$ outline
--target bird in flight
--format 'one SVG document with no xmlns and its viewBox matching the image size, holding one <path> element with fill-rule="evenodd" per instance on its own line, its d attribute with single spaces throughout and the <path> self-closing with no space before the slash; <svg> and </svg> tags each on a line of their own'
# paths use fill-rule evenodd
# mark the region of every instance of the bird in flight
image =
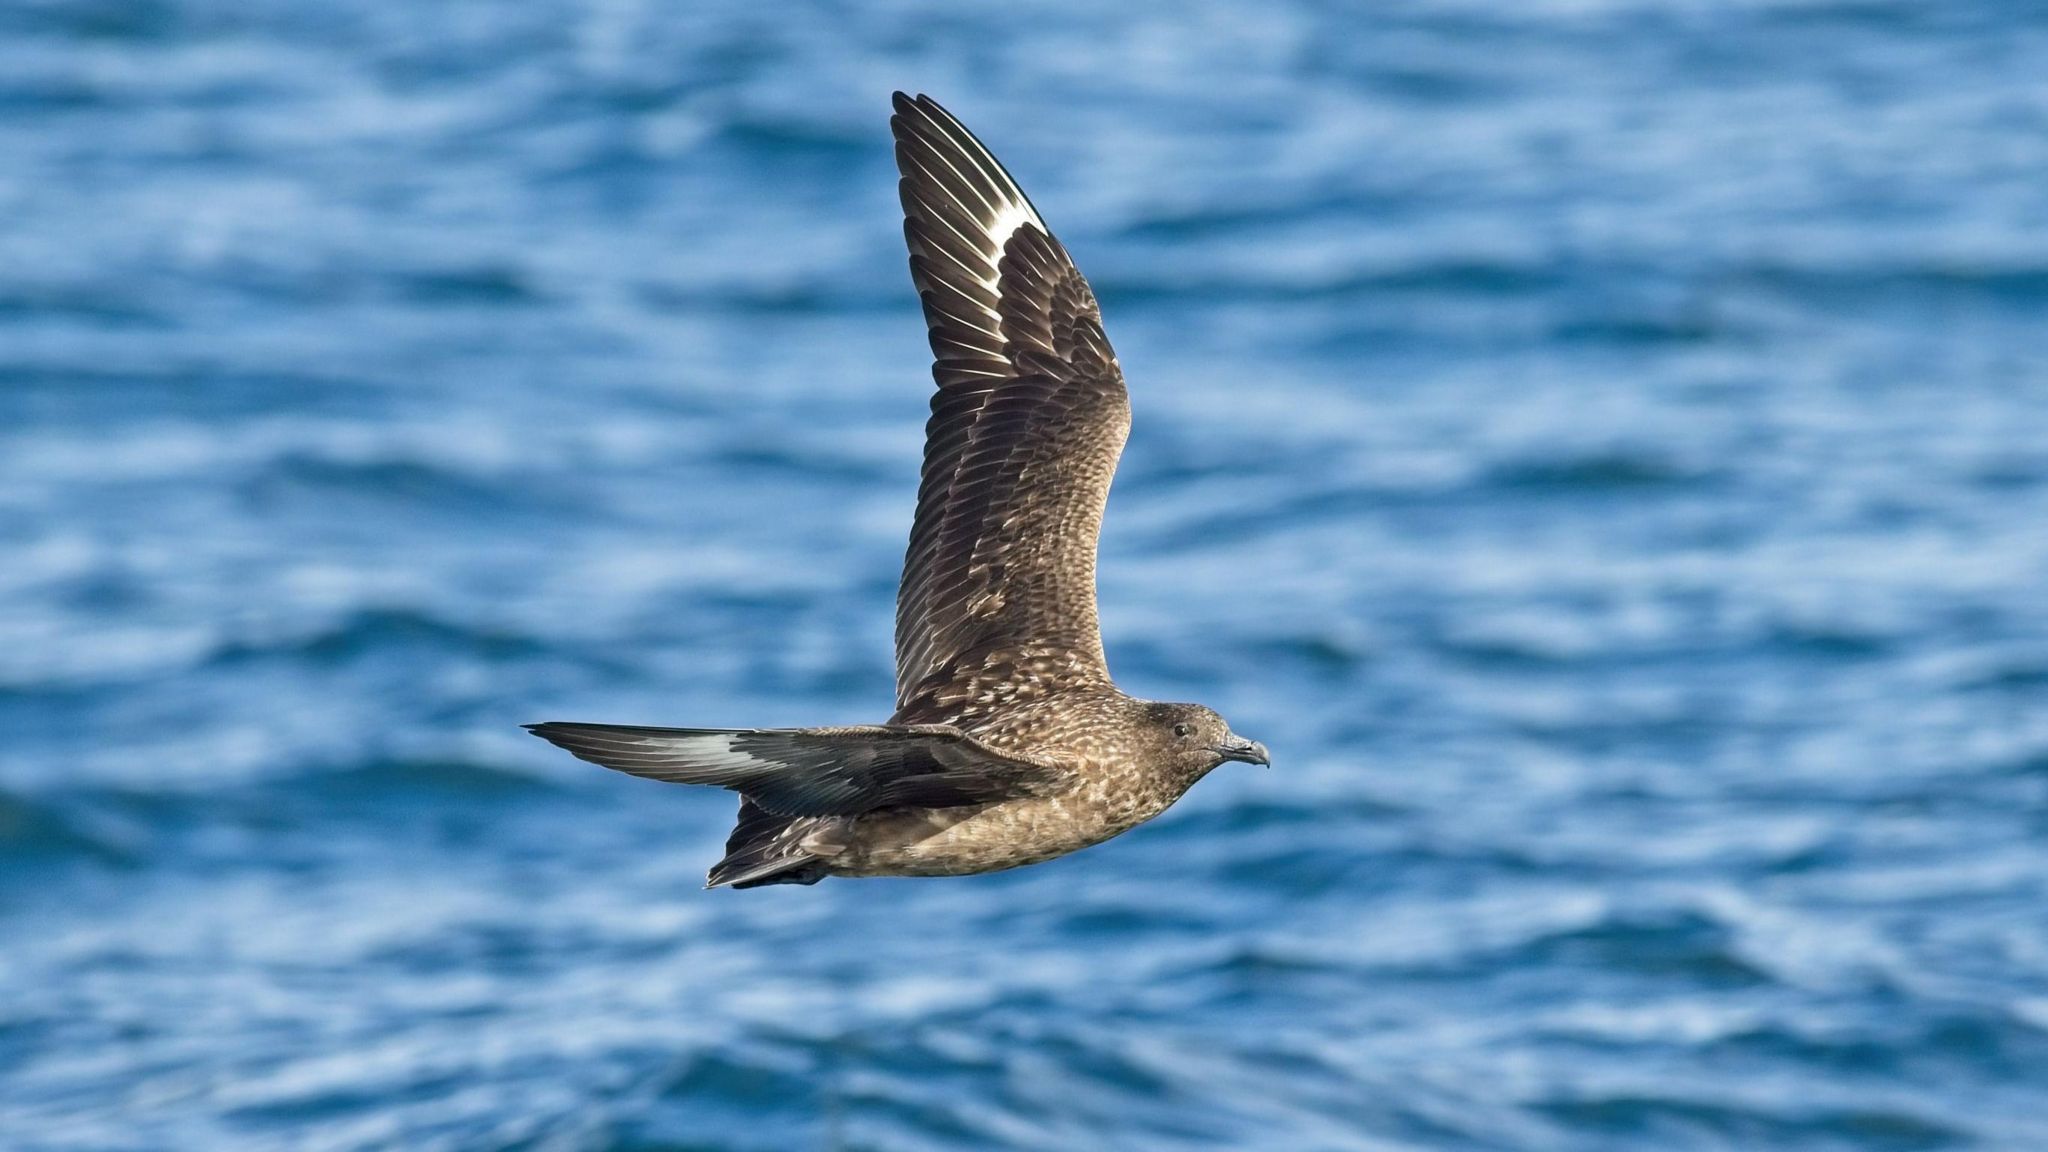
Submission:
<svg viewBox="0 0 2048 1152">
<path fill-rule="evenodd" d="M 537 735 L 594 764 L 654 780 L 725 787 L 741 795 L 737 823 L 707 885 L 811 884 L 828 876 L 940 876 L 991 872 L 1045 861 L 1109 839 L 1159 814 L 1223 761 L 1269 764 L 1265 746 L 1235 735 L 1220 715 L 1203 705 L 1136 700 L 1118 690 L 1107 671 L 1098 622 L 1095 573 L 1099 529 L 1114 471 L 1131 423 L 1128 395 L 1090 287 L 1022 191 L 989 150 L 931 98 L 897 93 L 892 120 L 912 278 L 923 305 L 936 377 L 917 504 L 896 610 L 896 711 L 885 725 L 784 729 L 665 728 L 554 722 L 527 726 Z"/>
</svg>

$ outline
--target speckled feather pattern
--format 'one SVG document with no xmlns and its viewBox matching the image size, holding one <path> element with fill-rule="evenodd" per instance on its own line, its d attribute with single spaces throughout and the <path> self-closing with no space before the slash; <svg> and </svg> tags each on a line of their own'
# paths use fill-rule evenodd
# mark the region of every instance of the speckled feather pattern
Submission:
<svg viewBox="0 0 2048 1152">
<path fill-rule="evenodd" d="M 997 870 L 1041 862 L 1104 841 L 1163 812 L 1216 764 L 1173 756 L 1158 745 L 1148 702 L 1135 700 L 1110 687 L 1082 687 L 1030 694 L 995 708 L 970 705 L 956 722 L 983 744 L 1014 756 L 1057 765 L 1073 778 L 1069 787 L 1038 797 L 1021 797 L 979 806 L 878 813 L 854 818 L 847 852 L 831 866 L 841 873 L 944 875 Z"/>
<path fill-rule="evenodd" d="M 899 98 L 894 118 L 911 273 L 927 319 L 935 382 L 918 503 L 897 601 L 898 705 L 906 708 L 919 684 L 989 641 L 1061 643 L 1091 665 L 1094 682 L 1109 682 L 1100 644 L 1095 592 L 1096 545 L 1108 491 L 1131 423 L 1127 392 L 1087 282 L 1002 167 L 951 117 L 930 100 Z"/>
</svg>

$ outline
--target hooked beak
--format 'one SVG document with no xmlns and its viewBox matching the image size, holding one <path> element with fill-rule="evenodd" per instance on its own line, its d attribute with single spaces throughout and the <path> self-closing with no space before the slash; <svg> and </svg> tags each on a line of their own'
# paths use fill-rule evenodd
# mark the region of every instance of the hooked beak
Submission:
<svg viewBox="0 0 2048 1152">
<path fill-rule="evenodd" d="M 1271 767 L 1268 751 L 1264 745 L 1258 742 L 1238 738 L 1233 735 L 1223 743 L 1211 749 L 1224 759 Z"/>
</svg>

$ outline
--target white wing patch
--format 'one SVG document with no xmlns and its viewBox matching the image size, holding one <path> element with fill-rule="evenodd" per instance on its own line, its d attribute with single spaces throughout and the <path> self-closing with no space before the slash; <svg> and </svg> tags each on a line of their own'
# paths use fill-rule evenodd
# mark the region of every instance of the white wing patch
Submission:
<svg viewBox="0 0 2048 1152">
<path fill-rule="evenodd" d="M 707 734 L 698 736 L 646 738 L 638 742 L 652 751 L 686 760 L 693 766 L 708 772 L 747 772 L 773 763 L 734 749 L 737 734 Z"/>
<path fill-rule="evenodd" d="M 775 761 L 736 749 L 746 732 L 648 730 L 622 726 L 553 723 L 529 726 L 538 735 L 566 748 L 578 756 L 620 771 L 657 778 L 721 785 L 736 782 L 782 766 Z"/>
<path fill-rule="evenodd" d="M 918 157 L 909 160 L 933 179 L 931 183 L 942 188 L 965 188 L 967 197 L 952 197 L 968 218 L 982 223 L 981 237 L 960 237 L 976 249 L 991 255 L 982 267 L 961 269 L 993 294 L 999 294 L 1001 258 L 1011 237 L 1028 225 L 1049 236 L 1051 231 L 998 161 L 964 127 L 953 122 L 950 129 L 926 107 L 911 105 L 927 124 L 956 150 L 949 155 L 946 149 L 936 149 L 939 161 L 952 174 L 931 171 Z M 994 189 L 995 199 L 992 203 L 981 189 L 984 184 Z M 955 159 L 963 160 L 976 170 L 972 173 L 961 170 Z"/>
<path fill-rule="evenodd" d="M 1005 204 L 997 215 L 993 224 L 989 226 L 987 233 L 999 254 L 1005 249 L 1009 240 L 1019 229 L 1029 225 L 1044 233 L 1050 235 L 1043 222 L 1028 204 L 1020 203 Z M 993 289 L 997 282 L 993 276 L 985 282 Z"/>
</svg>

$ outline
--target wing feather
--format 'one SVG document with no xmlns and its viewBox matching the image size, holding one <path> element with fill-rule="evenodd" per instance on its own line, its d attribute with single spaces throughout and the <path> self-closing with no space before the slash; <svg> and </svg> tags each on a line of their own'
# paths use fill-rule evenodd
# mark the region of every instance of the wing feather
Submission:
<svg viewBox="0 0 2048 1152">
<path fill-rule="evenodd" d="M 1095 596 L 1095 560 L 1102 511 L 1129 426 L 1128 396 L 1092 292 L 1065 250 L 1001 164 L 957 120 L 929 98 L 896 94 L 893 122 L 912 277 L 923 305 L 933 354 L 935 383 L 918 504 L 897 607 L 898 713 L 997 662 L 1030 661 L 1039 685 L 1107 684 Z"/>
<path fill-rule="evenodd" d="M 690 729 L 552 722 L 526 726 L 535 734 L 583 759 L 620 772 L 662 781 L 717 786 L 741 793 L 763 810 L 785 817 L 850 815 L 897 807 L 954 807 L 1057 792 L 1071 783 L 1069 773 L 1000 754 L 953 728 L 937 725 L 783 729 Z"/>
</svg>

